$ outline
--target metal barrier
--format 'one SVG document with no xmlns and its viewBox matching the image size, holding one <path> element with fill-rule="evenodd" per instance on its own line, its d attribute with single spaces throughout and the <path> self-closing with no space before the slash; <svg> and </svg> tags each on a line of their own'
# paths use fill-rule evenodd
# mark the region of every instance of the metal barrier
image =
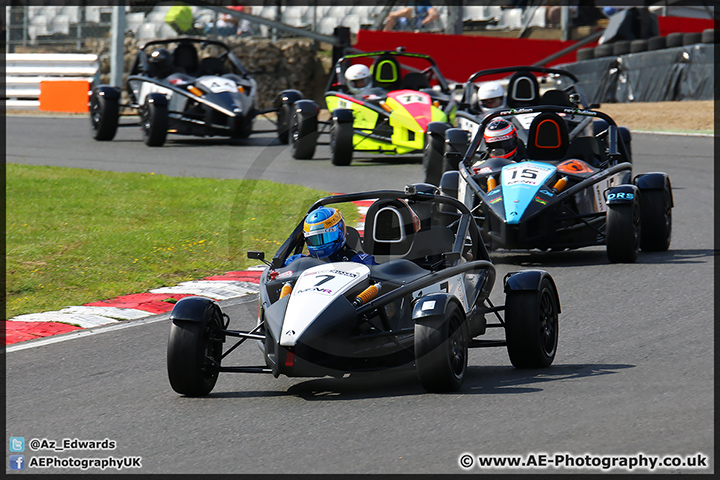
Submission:
<svg viewBox="0 0 720 480">
<path fill-rule="evenodd" d="M 40 86 L 41 81 L 62 79 L 66 80 L 77 79 L 87 80 L 91 84 L 96 84 L 99 80 L 100 67 L 97 55 L 89 54 L 6 54 L 6 108 L 39 108 Z"/>
</svg>

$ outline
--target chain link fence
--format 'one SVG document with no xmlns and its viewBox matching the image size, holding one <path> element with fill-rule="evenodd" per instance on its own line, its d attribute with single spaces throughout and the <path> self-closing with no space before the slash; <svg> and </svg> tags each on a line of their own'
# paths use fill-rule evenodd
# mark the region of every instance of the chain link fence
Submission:
<svg viewBox="0 0 720 480">
<path fill-rule="evenodd" d="M 5 15 L 3 19 L 7 53 L 23 53 L 47 51 L 71 51 L 79 53 L 95 53 L 111 40 L 113 6 L 79 5 L 18 5 L 14 3 L 5 7 Z M 208 7 L 190 6 L 192 13 L 192 24 L 186 29 L 173 28 L 165 19 L 173 4 L 160 2 L 152 5 L 130 3 L 125 8 L 125 35 L 142 41 L 175 36 L 179 34 L 218 37 L 230 37 L 239 36 L 273 38 L 295 36 L 248 19 L 229 18 Z M 360 28 L 372 28 L 386 7 L 352 6 L 279 6 L 274 0 L 265 5 L 244 6 L 242 12 L 270 20 L 280 22 L 293 27 L 330 36 L 336 26 L 348 26 L 355 35 Z"/>
<path fill-rule="evenodd" d="M 491 5 L 467 5 L 462 8 L 446 4 L 448 0 L 433 0 L 433 20 L 425 24 L 428 12 L 417 8 L 401 17 L 396 15 L 405 3 L 399 0 L 390 0 L 374 6 L 333 4 L 342 2 L 327 2 L 323 5 L 299 5 L 290 0 L 267 0 L 263 2 L 250 2 L 252 6 L 236 7 L 243 13 L 321 35 L 332 35 L 336 26 L 348 27 L 354 36 L 361 29 L 381 30 L 389 23 L 394 30 L 452 33 L 473 32 L 506 36 L 525 36 L 534 30 L 557 26 L 560 16 L 560 6 L 550 6 L 549 2 L 511 2 L 526 5 L 522 7 Z M 95 5 L 86 0 L 82 0 L 74 5 L 27 5 L 27 1 L 10 1 L 4 16 L 6 48 L 7 53 L 21 53 L 51 51 L 70 51 L 78 53 L 98 53 L 111 42 L 112 6 Z M 168 12 L 177 2 L 153 2 L 128 0 L 125 8 L 125 36 L 142 41 L 175 36 L 181 34 L 220 37 L 259 37 L 275 39 L 279 37 L 299 36 L 253 20 L 253 17 L 226 18 L 211 6 L 228 7 L 227 3 L 220 0 L 209 0 L 201 5 L 191 5 L 192 22 L 181 30 L 175 29 L 166 21 Z M 595 25 L 603 13 L 595 7 L 568 10 L 567 21 L 574 25 Z"/>
</svg>

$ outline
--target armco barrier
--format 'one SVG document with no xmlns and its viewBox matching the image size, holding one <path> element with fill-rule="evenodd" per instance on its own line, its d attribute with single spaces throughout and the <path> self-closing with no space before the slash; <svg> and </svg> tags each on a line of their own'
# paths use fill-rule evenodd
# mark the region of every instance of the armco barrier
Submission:
<svg viewBox="0 0 720 480">
<path fill-rule="evenodd" d="M 6 54 L 6 87 L 5 98 L 6 108 L 19 108 L 32 109 L 40 107 L 41 82 L 56 80 L 85 80 L 92 85 L 98 82 L 100 70 L 98 56 L 93 54 Z"/>
</svg>

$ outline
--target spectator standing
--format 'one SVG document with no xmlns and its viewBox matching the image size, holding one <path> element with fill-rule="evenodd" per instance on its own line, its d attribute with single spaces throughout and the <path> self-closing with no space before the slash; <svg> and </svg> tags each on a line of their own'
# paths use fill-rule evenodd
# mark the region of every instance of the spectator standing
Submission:
<svg viewBox="0 0 720 480">
<path fill-rule="evenodd" d="M 222 13 L 218 15 L 217 25 L 217 33 L 223 36 L 249 34 L 252 33 L 251 23 L 246 19 L 241 19 L 238 17 L 228 13 Z M 233 10 L 244 13 L 251 13 L 251 7 L 243 5 L 236 5 L 227 6 L 228 10 Z M 213 28 L 215 25 L 213 23 L 209 23 L 205 29 L 205 33 L 208 34 L 212 33 Z"/>
<path fill-rule="evenodd" d="M 408 1 L 405 6 L 391 12 L 387 17 L 385 21 L 384 31 L 392 31 L 398 22 L 403 26 L 407 25 L 411 20 L 415 19 L 416 23 L 413 28 L 419 30 L 439 18 L 439 14 L 436 8 L 428 1 Z"/>
<path fill-rule="evenodd" d="M 173 5 L 168 11 L 165 17 L 165 22 L 173 28 L 178 34 L 182 34 L 190 32 L 193 28 L 193 15 L 191 7 L 185 3 L 179 2 Z"/>
</svg>

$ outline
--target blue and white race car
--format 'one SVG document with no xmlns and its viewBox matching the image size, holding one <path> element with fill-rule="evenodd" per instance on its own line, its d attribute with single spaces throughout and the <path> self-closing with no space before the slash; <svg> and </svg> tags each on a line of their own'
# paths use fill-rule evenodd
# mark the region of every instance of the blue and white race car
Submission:
<svg viewBox="0 0 720 480">
<path fill-rule="evenodd" d="M 432 122 L 428 125 L 428 134 L 423 160 L 425 182 L 437 185 L 443 172 L 457 169 L 457 156 L 444 157 L 445 150 L 450 149 L 458 142 L 463 143 L 466 135 L 474 136 L 483 120 L 492 113 L 502 110 L 514 110 L 514 115 L 502 117 L 512 124 L 520 142 L 527 143 L 530 125 L 539 112 L 527 109 L 539 106 L 550 105 L 585 110 L 599 108 L 588 100 L 576 76 L 571 72 L 562 69 L 531 66 L 518 66 L 481 70 L 472 74 L 464 84 L 455 119 L 455 129 L 450 123 Z M 592 117 L 575 116 L 564 118 L 568 129 L 568 138 L 572 149 L 569 154 L 576 156 L 586 154 L 590 150 L 578 138 L 595 136 L 607 128 L 607 124 Z M 502 98 L 502 105 L 492 108 L 484 107 L 480 98 L 483 87 L 495 83 L 500 90 L 505 92 Z M 626 161 L 631 162 L 631 134 L 628 128 L 619 125 L 618 129 L 628 154 Z"/>
<path fill-rule="evenodd" d="M 605 244 L 610 262 L 635 262 L 639 249 L 650 251 L 663 251 L 669 248 L 671 238 L 673 197 L 670 179 L 666 173 L 654 172 L 633 176 L 629 150 L 613 119 L 601 111 L 548 105 L 522 108 L 522 113 L 534 115 L 527 135 L 526 156 L 520 161 L 478 156 L 482 149 L 484 129 L 496 118 L 506 118 L 517 114 L 518 109 L 507 109 L 487 115 L 481 122 L 471 143 L 464 131 L 456 130 L 454 146 L 445 153 L 458 168 L 444 173 L 440 183 L 443 193 L 460 199 L 474 214 L 481 228 L 483 237 L 489 249 L 519 249 L 562 250 Z M 588 119 L 606 127 L 594 136 L 569 138 L 568 121 L 576 122 Z"/>
</svg>

